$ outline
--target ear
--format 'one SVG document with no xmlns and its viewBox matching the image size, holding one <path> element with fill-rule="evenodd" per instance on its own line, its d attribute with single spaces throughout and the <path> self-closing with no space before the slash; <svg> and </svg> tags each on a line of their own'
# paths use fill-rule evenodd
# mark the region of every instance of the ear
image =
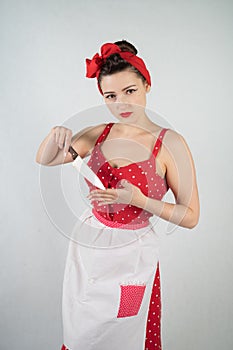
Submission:
<svg viewBox="0 0 233 350">
<path fill-rule="evenodd" d="M 146 81 L 145 84 L 145 88 L 147 94 L 150 90 L 151 88 L 151 87 Z"/>
</svg>

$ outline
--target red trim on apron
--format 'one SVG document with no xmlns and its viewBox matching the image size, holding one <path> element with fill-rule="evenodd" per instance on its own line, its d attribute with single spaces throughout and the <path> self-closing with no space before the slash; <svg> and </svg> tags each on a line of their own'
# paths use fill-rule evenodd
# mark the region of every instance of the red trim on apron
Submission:
<svg viewBox="0 0 233 350">
<path fill-rule="evenodd" d="M 130 229 L 134 230 L 139 229 L 145 227 L 149 225 L 149 220 L 147 220 L 141 223 L 135 224 L 123 224 L 113 221 L 112 221 L 106 219 L 102 216 L 94 209 L 92 209 L 92 212 L 96 218 L 98 220 L 105 225 L 112 228 Z"/>
</svg>

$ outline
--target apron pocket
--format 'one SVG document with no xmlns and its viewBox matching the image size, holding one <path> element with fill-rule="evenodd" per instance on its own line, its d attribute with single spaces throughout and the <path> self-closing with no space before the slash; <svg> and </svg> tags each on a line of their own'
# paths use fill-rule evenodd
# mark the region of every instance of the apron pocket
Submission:
<svg viewBox="0 0 233 350">
<path fill-rule="evenodd" d="M 146 286 L 143 282 L 143 284 L 120 284 L 121 291 L 120 304 L 119 306 L 117 318 L 134 316 L 138 314 L 142 301 L 145 291 Z"/>
</svg>

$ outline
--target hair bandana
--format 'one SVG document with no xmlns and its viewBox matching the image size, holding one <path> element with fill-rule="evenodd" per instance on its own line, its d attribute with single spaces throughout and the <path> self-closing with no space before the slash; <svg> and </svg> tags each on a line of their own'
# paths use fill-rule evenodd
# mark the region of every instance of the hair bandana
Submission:
<svg viewBox="0 0 233 350">
<path fill-rule="evenodd" d="M 107 43 L 101 46 L 101 54 L 100 56 L 97 52 L 90 61 L 90 59 L 86 59 L 86 77 L 90 78 L 94 78 L 96 77 L 98 79 L 101 69 L 101 68 L 104 63 L 106 59 L 106 58 L 115 53 L 118 53 L 121 57 L 123 59 L 129 63 L 137 69 L 145 78 L 149 85 L 151 85 L 151 80 L 150 75 L 143 60 L 139 57 L 130 52 L 126 51 L 121 51 L 120 47 L 118 45 L 111 43 Z M 101 93 L 102 94 L 101 88 L 100 87 L 98 83 L 98 86 Z"/>
</svg>

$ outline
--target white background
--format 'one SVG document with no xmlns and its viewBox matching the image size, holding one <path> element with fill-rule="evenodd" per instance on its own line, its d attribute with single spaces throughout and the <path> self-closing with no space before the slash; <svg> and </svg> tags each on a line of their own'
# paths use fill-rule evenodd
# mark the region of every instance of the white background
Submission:
<svg viewBox="0 0 233 350">
<path fill-rule="evenodd" d="M 148 98 L 148 108 L 161 114 L 187 141 L 195 161 L 201 208 L 199 224 L 193 229 L 177 228 L 173 234 L 163 236 L 161 250 L 161 271 L 163 302 L 163 350 L 229 350 L 233 348 L 232 277 L 232 193 L 231 189 L 232 173 L 232 63 L 233 59 L 232 36 L 232 2 L 216 0 L 171 1 L 105 1 L 63 1 L 59 0 L 23 1 L 0 1 L 0 72 L 1 146 L 0 150 L 1 170 L 1 209 L 0 213 L 1 235 L 1 286 L 0 349 L 8 350 L 29 349 L 59 350 L 62 343 L 61 301 L 63 276 L 68 240 L 57 228 L 49 218 L 42 202 L 39 176 L 41 168 L 35 161 L 36 153 L 41 142 L 53 126 L 62 124 L 73 115 L 103 103 L 94 79 L 85 79 L 85 57 L 91 58 L 103 43 L 126 39 L 136 45 L 152 76 L 152 88 Z M 53 176 L 58 170 L 50 168 L 46 176 L 50 177 L 52 194 Z M 92 124 L 101 122 L 101 118 L 93 114 Z M 80 129 L 87 122 L 82 119 Z M 63 166 L 70 170 L 70 163 Z"/>
</svg>

